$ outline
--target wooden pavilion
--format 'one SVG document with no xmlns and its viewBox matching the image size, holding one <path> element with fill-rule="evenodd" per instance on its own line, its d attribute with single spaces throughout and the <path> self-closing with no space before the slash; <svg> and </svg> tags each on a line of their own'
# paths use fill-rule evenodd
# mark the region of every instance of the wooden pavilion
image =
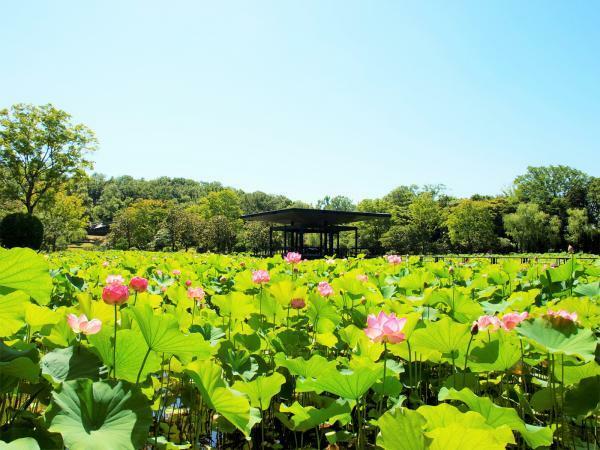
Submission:
<svg viewBox="0 0 600 450">
<path fill-rule="evenodd" d="M 296 208 L 283 209 L 250 214 L 242 216 L 243 220 L 265 222 L 270 224 L 269 233 L 269 256 L 279 252 L 284 254 L 291 251 L 301 253 L 304 258 L 312 259 L 334 254 L 339 257 L 354 256 L 358 255 L 358 228 L 354 225 L 347 225 L 362 221 L 377 219 L 386 219 L 392 216 L 387 213 L 359 212 L 355 211 L 342 211 Z M 340 248 L 340 232 L 354 232 L 354 249 Z M 306 245 L 305 236 L 309 234 L 319 234 L 319 246 L 312 246 Z M 283 246 L 274 246 L 273 232 L 283 232 Z"/>
</svg>

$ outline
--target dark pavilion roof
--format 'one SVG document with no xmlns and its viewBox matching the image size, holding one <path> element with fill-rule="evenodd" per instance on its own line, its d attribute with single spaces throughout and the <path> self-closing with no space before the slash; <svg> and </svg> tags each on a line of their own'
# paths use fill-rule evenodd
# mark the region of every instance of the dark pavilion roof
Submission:
<svg viewBox="0 0 600 450">
<path fill-rule="evenodd" d="M 289 208 L 285 209 L 262 212 L 245 215 L 241 217 L 246 220 L 259 221 L 289 225 L 311 226 L 336 225 L 374 219 L 390 218 L 392 216 L 387 213 L 381 213 L 350 211 L 341 211 L 300 208 Z"/>
</svg>

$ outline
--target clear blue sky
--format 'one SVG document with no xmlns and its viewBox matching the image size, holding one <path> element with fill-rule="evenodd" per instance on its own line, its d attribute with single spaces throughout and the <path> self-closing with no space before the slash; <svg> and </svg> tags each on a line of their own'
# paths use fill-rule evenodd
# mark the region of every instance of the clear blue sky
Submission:
<svg viewBox="0 0 600 450">
<path fill-rule="evenodd" d="M 314 201 L 326 194 L 344 194 L 356 200 L 381 196 L 400 184 L 444 183 L 455 196 L 499 193 L 530 165 L 566 164 L 600 176 L 600 3 L 593 1 L 474 1 L 470 2 L 338 1 L 53 1 L 34 2 L 16 1 L 3 3 L 0 26 L 0 107 L 19 102 L 39 104 L 52 102 L 95 130 L 101 145 L 94 157 L 97 172 L 151 178 L 165 175 L 220 182 L 247 190 L 286 194 L 294 199 Z"/>
</svg>

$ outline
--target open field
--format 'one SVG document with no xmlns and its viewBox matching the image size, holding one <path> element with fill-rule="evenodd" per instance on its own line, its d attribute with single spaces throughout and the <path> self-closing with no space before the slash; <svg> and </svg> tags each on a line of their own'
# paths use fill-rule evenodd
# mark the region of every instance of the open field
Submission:
<svg viewBox="0 0 600 450">
<path fill-rule="evenodd" d="M 0 250 L 0 440 L 28 448 L 111 449 L 168 448 L 313 448 L 466 449 L 537 448 L 542 447 L 597 448 L 600 383 L 598 344 L 600 325 L 600 259 L 582 259 L 566 254 L 543 258 L 489 260 L 463 256 L 436 262 L 418 257 L 299 261 L 278 256 L 268 259 L 213 254 L 72 251 L 41 256 L 27 249 Z"/>
</svg>

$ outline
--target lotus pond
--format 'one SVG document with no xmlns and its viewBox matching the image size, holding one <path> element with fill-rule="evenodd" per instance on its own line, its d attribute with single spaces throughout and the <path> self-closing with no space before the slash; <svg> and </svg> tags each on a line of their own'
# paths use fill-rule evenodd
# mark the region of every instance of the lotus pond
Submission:
<svg viewBox="0 0 600 450">
<path fill-rule="evenodd" d="M 291 448 L 476 449 L 529 448 L 598 448 L 600 403 L 600 372 L 598 342 L 600 327 L 600 260 L 579 260 L 571 254 L 558 266 L 535 260 L 506 259 L 495 265 L 478 258 L 424 262 L 417 257 L 303 261 L 296 255 L 266 259 L 209 254 L 126 252 L 72 252 L 42 255 L 23 249 L 0 250 L 0 449 L 94 449 Z"/>
</svg>

